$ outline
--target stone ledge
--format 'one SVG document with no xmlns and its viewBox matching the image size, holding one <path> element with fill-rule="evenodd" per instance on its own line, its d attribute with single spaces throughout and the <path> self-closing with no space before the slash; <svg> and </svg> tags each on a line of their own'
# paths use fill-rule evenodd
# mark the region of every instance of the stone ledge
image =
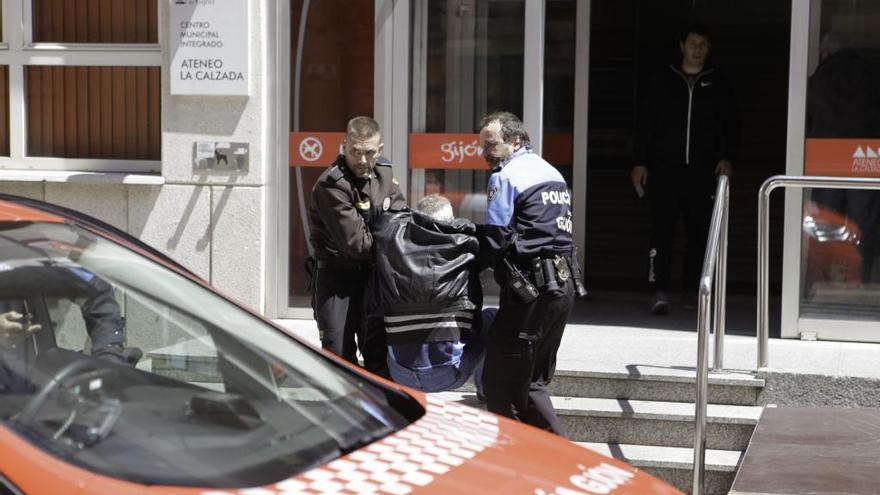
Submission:
<svg viewBox="0 0 880 495">
<path fill-rule="evenodd" d="M 36 182 L 59 183 L 92 184 L 145 185 L 165 185 L 165 179 L 160 175 L 127 173 L 119 172 L 97 172 L 36 170 L 0 170 L 0 182 Z"/>
</svg>

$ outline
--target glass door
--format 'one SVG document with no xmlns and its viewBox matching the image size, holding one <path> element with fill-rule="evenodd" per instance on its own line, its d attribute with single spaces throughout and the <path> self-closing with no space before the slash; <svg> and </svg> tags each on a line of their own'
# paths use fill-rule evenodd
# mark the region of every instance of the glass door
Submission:
<svg viewBox="0 0 880 495">
<path fill-rule="evenodd" d="M 490 111 L 504 109 L 522 116 L 523 100 L 524 0 L 420 0 L 413 3 L 412 56 L 413 80 L 411 98 L 411 131 L 409 137 L 410 175 L 410 202 L 414 204 L 425 195 L 435 193 L 448 197 L 453 204 L 457 215 L 481 224 L 485 219 L 485 187 L 489 172 L 479 153 L 477 136 L 479 120 Z"/>
<path fill-rule="evenodd" d="M 311 189 L 320 175 L 338 156 L 347 120 L 356 115 L 374 115 L 374 97 L 375 9 L 374 0 L 295 0 L 290 3 L 289 77 L 281 81 L 289 86 L 289 117 L 287 180 L 278 186 L 286 188 L 287 210 L 279 214 L 287 224 L 287 233 L 281 228 L 281 235 L 286 237 L 287 250 L 279 250 L 280 256 L 286 256 L 287 263 L 280 262 L 279 287 L 287 292 L 279 299 L 280 315 L 311 318 L 309 280 L 304 264 L 311 250 L 307 218 Z"/>
<path fill-rule="evenodd" d="M 873 1 L 859 0 L 812 0 L 810 11 L 810 28 L 808 44 L 803 153 L 803 175 L 855 177 L 880 177 L 880 34 L 876 28 L 880 15 L 880 5 Z M 800 333 L 809 332 L 818 338 L 836 340 L 880 341 L 877 323 L 880 319 L 880 190 L 804 190 L 800 227 L 799 318 L 797 328 Z"/>
</svg>

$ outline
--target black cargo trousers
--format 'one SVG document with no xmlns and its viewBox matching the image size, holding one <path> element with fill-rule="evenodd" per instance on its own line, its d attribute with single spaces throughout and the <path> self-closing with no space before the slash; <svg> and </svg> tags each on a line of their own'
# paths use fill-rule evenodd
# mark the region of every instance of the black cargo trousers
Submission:
<svg viewBox="0 0 880 495">
<path fill-rule="evenodd" d="M 390 377 L 387 365 L 387 350 L 384 329 L 381 320 L 367 317 L 367 288 L 373 269 L 371 264 L 340 263 L 336 264 L 319 262 L 316 273 L 312 305 L 320 336 L 322 347 L 352 363 L 358 364 L 357 352 L 359 348 L 363 361 L 364 368 L 373 373 L 386 378 Z"/>
<path fill-rule="evenodd" d="M 573 282 L 570 278 L 556 290 L 542 290 L 534 301 L 526 304 L 506 286 L 502 287 L 497 315 L 489 330 L 486 359 L 483 371 L 483 385 L 489 411 L 499 414 L 566 437 L 566 430 L 559 420 L 552 405 L 548 388 L 555 372 L 557 353 L 567 321 L 573 305 L 575 292 Z"/>
</svg>

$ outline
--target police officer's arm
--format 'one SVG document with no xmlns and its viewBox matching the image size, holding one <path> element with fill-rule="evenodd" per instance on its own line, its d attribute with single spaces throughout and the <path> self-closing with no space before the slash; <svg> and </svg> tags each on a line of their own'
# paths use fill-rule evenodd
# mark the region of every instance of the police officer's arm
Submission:
<svg viewBox="0 0 880 495">
<path fill-rule="evenodd" d="M 92 354 L 97 356 L 106 355 L 112 359 L 117 358 L 122 361 L 121 355 L 124 344 L 124 326 L 120 307 L 115 297 L 113 288 L 110 284 L 99 277 L 95 276 L 89 281 L 90 291 L 86 301 L 79 307 L 92 343 Z"/>
<path fill-rule="evenodd" d="M 317 212 L 335 244 L 348 258 L 365 261 L 370 259 L 373 240 L 372 235 L 363 218 L 356 209 L 348 193 L 332 184 L 325 182 L 319 182 L 314 189 L 313 200 L 316 205 Z"/>
<path fill-rule="evenodd" d="M 499 173 L 495 173 L 490 176 L 488 184 L 487 223 L 478 227 L 478 236 L 480 240 L 480 267 L 493 267 L 498 263 L 515 239 L 516 232 L 514 222 L 516 191 L 510 181 Z"/>
</svg>

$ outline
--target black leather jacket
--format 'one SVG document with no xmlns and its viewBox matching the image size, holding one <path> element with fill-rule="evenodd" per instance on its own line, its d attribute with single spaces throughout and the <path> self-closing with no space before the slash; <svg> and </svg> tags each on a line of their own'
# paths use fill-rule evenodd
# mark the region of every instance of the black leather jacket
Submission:
<svg viewBox="0 0 880 495">
<path fill-rule="evenodd" d="M 451 223 L 437 221 L 417 211 L 405 210 L 384 215 L 373 229 L 376 263 L 372 295 L 375 299 L 375 315 L 384 317 L 390 343 L 438 340 L 458 340 L 459 331 L 479 324 L 476 317 L 483 301 L 477 264 L 479 245 L 474 224 L 466 219 L 459 219 Z M 399 327 L 406 327 L 405 332 L 394 328 L 397 322 Z"/>
</svg>

